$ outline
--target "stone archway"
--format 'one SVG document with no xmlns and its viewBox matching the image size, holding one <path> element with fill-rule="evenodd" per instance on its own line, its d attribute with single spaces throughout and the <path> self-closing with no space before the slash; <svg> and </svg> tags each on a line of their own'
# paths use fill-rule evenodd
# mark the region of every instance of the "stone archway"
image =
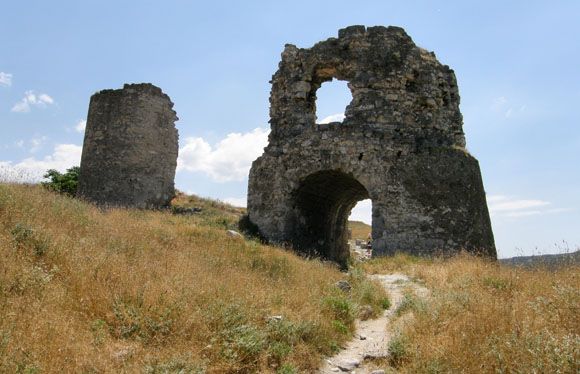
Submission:
<svg viewBox="0 0 580 374">
<path fill-rule="evenodd" d="M 496 257 L 496 253 L 478 161 L 466 151 L 456 80 L 452 69 L 438 62 L 433 54 L 417 47 L 403 29 L 395 27 L 376 27 L 352 26 L 339 31 L 338 38 L 330 38 L 307 50 L 286 44 L 279 67 L 272 80 L 269 143 L 261 157 L 254 161 L 250 172 L 248 194 L 248 212 L 250 220 L 257 225 L 264 237 L 273 242 L 289 243 L 301 251 L 312 251 L 342 263 L 345 259 L 340 244 L 345 228 L 341 220 L 359 198 L 370 197 L 373 202 L 372 234 L 374 255 L 392 254 L 398 251 L 416 254 L 450 253 L 465 250 Z M 334 78 L 346 81 L 354 99 L 347 107 L 342 123 L 316 124 L 316 93 L 321 84 Z M 325 201 L 329 206 L 319 207 Z"/>
<path fill-rule="evenodd" d="M 369 198 L 366 188 L 352 176 L 336 170 L 328 170 L 314 173 L 303 179 L 292 195 L 292 206 L 294 217 L 290 235 L 294 248 L 309 255 L 318 255 L 345 265 L 349 255 L 347 231 L 347 222 L 350 211 L 358 201 Z"/>
</svg>

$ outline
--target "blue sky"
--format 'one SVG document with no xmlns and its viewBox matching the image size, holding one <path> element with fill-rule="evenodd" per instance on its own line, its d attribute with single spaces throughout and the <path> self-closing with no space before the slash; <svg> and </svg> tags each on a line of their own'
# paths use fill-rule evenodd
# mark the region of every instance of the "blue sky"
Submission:
<svg viewBox="0 0 580 374">
<path fill-rule="evenodd" d="M 269 81 L 275 71 L 285 42 L 305 48 L 336 34 L 338 29 L 352 24 L 402 26 L 419 46 L 435 52 L 439 60 L 455 69 L 458 81 L 468 149 L 480 161 L 500 257 L 576 249 L 580 244 L 580 111 L 580 2 L 576 1 L 456 1 L 291 1 L 201 2 L 185 1 L 3 1 L 0 20 L 0 168 L 5 176 L 35 178 L 48 168 L 64 169 L 79 163 L 89 96 L 102 89 L 119 88 L 126 82 L 150 82 L 162 88 L 172 99 L 181 121 L 177 122 L 180 138 L 180 161 L 175 185 L 182 190 L 237 203 L 245 201 L 248 168 L 252 160 L 260 154 L 268 131 Z M 325 84 L 319 92 L 318 118 L 341 114 L 350 97 L 344 85 Z M 369 220 L 369 208 L 362 204 L 353 215 Z"/>
</svg>

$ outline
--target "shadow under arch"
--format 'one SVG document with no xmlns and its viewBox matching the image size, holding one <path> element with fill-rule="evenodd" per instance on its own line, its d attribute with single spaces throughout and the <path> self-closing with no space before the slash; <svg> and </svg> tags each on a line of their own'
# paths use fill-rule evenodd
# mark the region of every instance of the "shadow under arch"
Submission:
<svg viewBox="0 0 580 374">
<path fill-rule="evenodd" d="M 349 214 L 358 201 L 370 198 L 366 188 L 353 176 L 337 170 L 326 170 L 311 174 L 302 180 L 292 196 L 292 205 L 295 217 L 292 229 L 292 244 L 295 250 L 307 255 L 319 256 L 336 262 L 345 268 L 349 257 L 348 236 L 347 227 Z"/>
</svg>

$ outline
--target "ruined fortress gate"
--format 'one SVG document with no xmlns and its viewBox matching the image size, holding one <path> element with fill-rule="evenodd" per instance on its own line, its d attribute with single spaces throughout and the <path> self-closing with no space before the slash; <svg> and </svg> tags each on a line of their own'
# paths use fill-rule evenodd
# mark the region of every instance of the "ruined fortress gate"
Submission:
<svg viewBox="0 0 580 374">
<path fill-rule="evenodd" d="M 457 83 L 453 70 L 437 61 L 434 54 L 417 47 L 402 28 L 352 26 L 339 31 L 338 36 L 316 44 L 311 49 L 302 49 L 290 44 L 285 46 L 279 68 L 272 78 L 269 143 L 261 157 L 254 161 L 249 175 L 248 209 L 249 218 L 269 241 L 291 244 L 296 250 L 325 257 L 345 265 L 349 252 L 347 242 L 347 221 L 350 211 L 359 200 L 370 198 L 372 202 L 372 223 L 373 255 L 388 255 L 399 251 L 419 255 L 439 253 L 448 254 L 464 249 L 496 258 L 496 252 L 478 161 L 466 151 Z M 347 81 L 353 100 L 345 109 L 345 118 L 342 123 L 316 124 L 316 93 L 322 84 L 333 79 Z"/>
<path fill-rule="evenodd" d="M 173 123 L 178 119 L 170 98 L 159 88 L 150 84 L 125 84 L 123 89 L 111 90 L 103 90 L 91 96 L 85 134 L 80 169 L 78 195 L 100 205 L 111 205 L 144 208 L 157 208 L 168 206 L 174 195 L 174 181 L 178 151 L 178 132 Z"/>
</svg>

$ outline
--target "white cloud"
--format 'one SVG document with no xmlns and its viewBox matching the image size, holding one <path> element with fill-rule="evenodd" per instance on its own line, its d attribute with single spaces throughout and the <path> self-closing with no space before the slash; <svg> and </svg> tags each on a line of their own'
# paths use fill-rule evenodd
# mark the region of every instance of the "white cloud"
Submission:
<svg viewBox="0 0 580 374">
<path fill-rule="evenodd" d="M 537 215 L 552 214 L 569 211 L 571 209 L 565 208 L 550 208 L 551 203 L 547 201 L 536 199 L 520 199 L 513 197 L 502 195 L 488 195 L 487 199 L 489 211 L 492 216 L 517 218 Z"/>
<path fill-rule="evenodd" d="M 245 208 L 247 204 L 247 200 L 244 196 L 244 198 L 233 197 L 229 197 L 222 200 L 224 202 L 232 205 L 237 207 L 241 207 Z"/>
<path fill-rule="evenodd" d="M 489 206 L 490 211 L 498 212 L 513 211 L 546 206 L 550 204 L 549 202 L 541 200 L 533 200 L 515 199 L 507 196 L 501 195 L 492 195 L 487 198 Z"/>
<path fill-rule="evenodd" d="M 35 153 L 42 148 L 43 144 L 45 143 L 48 138 L 45 136 L 39 136 L 41 137 L 37 137 L 30 140 L 30 145 L 29 152 L 31 153 Z"/>
<path fill-rule="evenodd" d="M 29 112 L 33 106 L 34 107 L 45 108 L 46 106 L 54 104 L 54 99 L 46 94 L 37 94 L 31 90 L 25 92 L 24 97 L 17 103 L 12 107 L 12 112 L 23 113 Z"/>
<path fill-rule="evenodd" d="M 345 117 L 344 113 L 338 113 L 331 115 L 324 118 L 319 122 L 317 123 L 322 124 L 327 124 L 331 122 L 341 122 L 343 121 Z"/>
<path fill-rule="evenodd" d="M 48 137 L 44 136 L 35 136 L 35 137 L 27 141 L 22 140 L 22 139 L 15 141 L 10 145 L 4 146 L 7 148 L 11 147 L 21 149 L 27 149 L 31 153 L 35 153 L 41 149 L 48 139 Z"/>
<path fill-rule="evenodd" d="M 535 215 L 539 215 L 543 213 L 542 212 L 538 210 L 531 210 L 529 211 L 514 211 L 506 213 L 505 216 L 514 218 L 531 216 Z"/>
<path fill-rule="evenodd" d="M 209 176 L 215 181 L 219 182 L 236 181 L 242 181 L 247 177 L 252 162 L 263 153 L 263 149 L 267 144 L 269 130 L 257 128 L 252 131 L 247 133 L 230 133 L 213 147 L 202 138 L 196 137 L 190 137 L 185 139 L 185 145 L 179 151 L 177 171 L 203 172 Z"/>
<path fill-rule="evenodd" d="M 75 131 L 79 133 L 83 133 L 85 132 L 86 124 L 86 120 L 80 120 L 74 127 Z"/>
<path fill-rule="evenodd" d="M 0 72 L 0 86 L 10 87 L 12 84 L 12 74 L 7 73 L 3 72 Z"/>
<path fill-rule="evenodd" d="M 40 103 L 49 104 L 53 104 L 54 102 L 53 98 L 46 94 L 41 94 L 38 96 L 38 100 Z"/>
<path fill-rule="evenodd" d="M 370 199 L 366 199 L 358 202 L 355 206 L 351 211 L 349 218 L 349 220 L 354 221 L 361 221 L 367 224 L 371 225 L 372 221 L 372 203 Z"/>
<path fill-rule="evenodd" d="M 0 161 L 0 180 L 4 181 L 21 182 L 35 182 L 39 181 L 47 170 L 51 169 L 55 169 L 62 172 L 71 167 L 79 165 L 82 151 L 82 147 L 74 144 L 60 144 L 55 146 L 53 153 L 41 159 L 37 159 L 33 157 L 28 158 L 16 163 L 9 161 Z"/>
</svg>

